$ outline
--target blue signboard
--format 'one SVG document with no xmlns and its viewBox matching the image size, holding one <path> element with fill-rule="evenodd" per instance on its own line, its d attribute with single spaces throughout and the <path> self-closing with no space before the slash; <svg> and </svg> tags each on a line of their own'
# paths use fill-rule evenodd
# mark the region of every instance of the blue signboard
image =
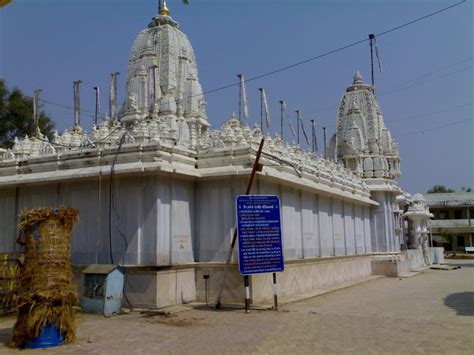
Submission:
<svg viewBox="0 0 474 355">
<path fill-rule="evenodd" d="M 278 196 L 255 195 L 243 195 L 237 197 L 236 204 L 238 226 L 239 258 L 239 269 L 241 274 L 245 275 L 252 274 L 280 272 L 284 270 L 284 264 L 281 237 L 280 204 Z"/>
</svg>

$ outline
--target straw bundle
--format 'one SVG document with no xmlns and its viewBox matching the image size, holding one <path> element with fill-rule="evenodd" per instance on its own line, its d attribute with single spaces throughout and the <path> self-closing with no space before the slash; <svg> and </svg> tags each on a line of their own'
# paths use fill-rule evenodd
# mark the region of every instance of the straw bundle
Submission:
<svg viewBox="0 0 474 355">
<path fill-rule="evenodd" d="M 27 342 L 36 339 L 45 325 L 56 324 L 65 339 L 65 343 L 72 343 L 75 339 L 75 324 L 73 306 L 78 305 L 78 300 L 75 287 L 71 282 L 72 275 L 71 254 L 71 245 L 72 227 L 78 217 L 78 211 L 71 208 L 60 207 L 59 209 L 39 208 L 23 212 L 18 226 L 20 233 L 17 242 L 25 246 L 25 261 L 21 271 L 19 291 L 18 295 L 19 299 L 18 308 L 19 312 L 12 339 L 9 345 L 13 347 L 23 347 Z"/>
</svg>

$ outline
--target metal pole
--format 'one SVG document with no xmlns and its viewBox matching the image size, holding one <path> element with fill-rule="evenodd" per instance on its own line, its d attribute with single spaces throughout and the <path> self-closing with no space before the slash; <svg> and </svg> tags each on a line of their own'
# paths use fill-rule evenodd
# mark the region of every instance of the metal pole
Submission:
<svg viewBox="0 0 474 355">
<path fill-rule="evenodd" d="M 281 125 L 280 129 L 280 133 L 282 141 L 284 141 L 283 132 L 283 126 L 284 114 L 283 101 L 281 100 L 279 101 L 280 105 L 280 109 L 281 119 L 280 125 Z"/>
<path fill-rule="evenodd" d="M 35 89 L 37 90 L 34 90 L 33 107 L 33 118 L 35 130 L 39 128 L 39 98 L 40 92 L 43 90 L 39 89 Z"/>
<path fill-rule="evenodd" d="M 263 122 L 263 88 L 259 88 L 258 90 L 260 91 L 260 127 L 262 134 L 264 133 Z"/>
<path fill-rule="evenodd" d="M 317 134 L 316 127 L 317 129 L 316 123 L 316 119 L 313 121 L 315 121 L 314 126 L 314 134 L 315 148 L 315 152 L 317 155 L 318 151 L 318 145 Z"/>
<path fill-rule="evenodd" d="M 277 311 L 278 311 L 278 299 L 277 286 L 277 282 L 276 273 L 273 273 L 273 282 L 272 287 L 273 285 L 274 303 L 274 310 Z"/>
<path fill-rule="evenodd" d="M 372 87 L 374 87 L 374 77 L 373 60 L 373 41 L 375 37 L 375 35 L 374 34 L 370 34 L 368 35 L 369 39 L 370 47 L 371 67 L 371 79 Z"/>
<path fill-rule="evenodd" d="M 312 129 L 311 146 L 311 150 L 314 154 L 315 152 L 315 131 L 314 120 L 310 120 Z"/>
<path fill-rule="evenodd" d="M 297 143 L 299 146 L 300 142 L 300 111 L 298 110 L 294 111 L 296 112 L 297 120 Z"/>
<path fill-rule="evenodd" d="M 208 292 L 209 280 L 208 282 L 209 278 L 209 275 L 204 275 L 203 277 L 205 281 L 205 298 L 207 307 L 209 305 L 208 302 Z"/>
<path fill-rule="evenodd" d="M 242 92 L 243 88 L 242 75 L 240 74 L 238 74 L 239 80 L 239 116 L 239 122 L 242 123 Z"/>
<path fill-rule="evenodd" d="M 246 275 L 244 277 L 245 296 L 245 311 L 246 313 L 250 313 L 250 290 L 249 281 L 249 277 L 250 276 Z"/>
<path fill-rule="evenodd" d="M 37 127 L 37 94 L 37 90 L 34 90 L 33 105 L 33 122 L 36 129 Z"/>
<path fill-rule="evenodd" d="M 96 102 L 95 109 L 95 119 L 94 123 L 96 127 L 98 123 L 98 117 L 100 114 L 100 88 L 98 87 L 94 87 L 95 93 L 95 98 Z"/>
<path fill-rule="evenodd" d="M 327 155 L 327 138 L 326 127 L 323 127 L 323 135 L 324 151 L 324 156 L 326 159 Z"/>
<path fill-rule="evenodd" d="M 121 73 L 117 72 L 112 72 L 111 75 L 110 89 L 109 96 L 109 112 L 111 120 L 114 121 L 116 120 L 117 112 L 117 76 Z"/>
<path fill-rule="evenodd" d="M 74 122 L 74 127 L 79 127 L 80 125 L 80 95 L 79 86 L 81 82 L 80 80 L 77 80 L 73 82 L 73 86 L 74 104 L 74 115 L 75 113 Z"/>
<path fill-rule="evenodd" d="M 227 255 L 223 278 L 219 289 L 217 295 L 215 305 L 216 309 L 220 308 L 221 304 L 221 299 L 222 293 L 224 286 L 225 281 L 228 271 L 233 252 L 237 238 L 237 226 L 234 226 L 234 231 L 230 247 Z M 262 137 L 256 156 L 253 167 L 247 186 L 246 190 L 245 195 L 249 195 L 252 187 L 255 176 L 257 171 L 261 171 L 261 164 L 260 166 L 259 161 L 264 145 L 265 139 Z"/>
</svg>

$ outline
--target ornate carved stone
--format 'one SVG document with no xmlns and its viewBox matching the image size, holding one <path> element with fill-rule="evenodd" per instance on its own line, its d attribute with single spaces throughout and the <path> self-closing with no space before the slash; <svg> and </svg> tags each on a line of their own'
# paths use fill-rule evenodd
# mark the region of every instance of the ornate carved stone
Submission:
<svg viewBox="0 0 474 355">
<path fill-rule="evenodd" d="M 337 160 L 342 162 L 355 173 L 366 178 L 393 179 L 400 175 L 398 150 L 395 142 L 392 138 L 389 130 L 385 127 L 380 108 L 374 95 L 372 86 L 364 83 L 361 73 L 357 71 L 353 79 L 353 83 L 347 89 L 340 101 L 337 117 L 336 132 L 331 141 L 328 157 L 337 156 Z"/>
</svg>

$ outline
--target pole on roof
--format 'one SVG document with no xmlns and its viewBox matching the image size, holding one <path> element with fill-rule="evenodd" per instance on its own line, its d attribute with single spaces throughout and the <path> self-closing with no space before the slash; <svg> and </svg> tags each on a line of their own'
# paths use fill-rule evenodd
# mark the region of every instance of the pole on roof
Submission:
<svg viewBox="0 0 474 355">
<path fill-rule="evenodd" d="M 370 47 L 371 71 L 371 83 L 373 88 L 374 86 L 374 73 L 373 56 L 373 47 L 374 43 L 373 42 L 375 38 L 375 36 L 374 34 L 370 34 L 368 35 Z"/>
<path fill-rule="evenodd" d="M 77 80 L 73 82 L 73 86 L 74 106 L 74 127 L 79 127 L 80 125 L 80 83 L 83 81 Z"/>
<path fill-rule="evenodd" d="M 328 157 L 327 156 L 327 136 L 326 127 L 321 128 L 323 129 L 323 136 L 324 152 L 324 158 Z"/>
<path fill-rule="evenodd" d="M 34 89 L 33 106 L 33 116 L 34 128 L 37 130 L 39 127 L 39 118 L 40 114 L 39 109 L 39 100 L 41 89 L 36 89 L 35 91 Z"/>
<path fill-rule="evenodd" d="M 96 127 L 98 124 L 98 118 L 100 114 L 100 89 L 97 85 L 95 88 L 94 86 L 95 94 L 95 114 L 94 123 Z"/>
<path fill-rule="evenodd" d="M 121 73 L 117 72 L 113 72 L 112 74 L 111 72 L 111 78 L 109 94 L 109 113 L 111 121 L 116 121 L 117 119 L 117 76 Z"/>
</svg>

